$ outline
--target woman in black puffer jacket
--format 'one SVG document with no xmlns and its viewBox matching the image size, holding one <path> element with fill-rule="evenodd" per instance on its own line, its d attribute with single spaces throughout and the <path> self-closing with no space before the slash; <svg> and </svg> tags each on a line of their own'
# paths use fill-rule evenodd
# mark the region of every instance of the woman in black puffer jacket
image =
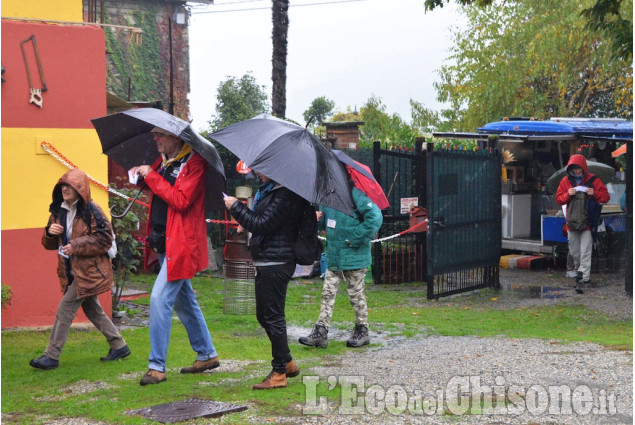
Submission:
<svg viewBox="0 0 635 425">
<path fill-rule="evenodd" d="M 254 212 L 234 197 L 225 197 L 225 205 L 240 225 L 239 231 L 247 230 L 252 233 L 250 248 L 256 269 L 255 290 L 257 319 L 268 335 L 272 348 L 272 371 L 261 383 L 253 386 L 254 389 L 268 389 L 286 387 L 286 378 L 296 376 L 301 372 L 291 357 L 287 341 L 285 306 L 287 286 L 295 270 L 293 244 L 296 239 L 301 216 L 307 201 L 260 173 L 256 173 L 263 183 L 256 194 L 254 202 Z"/>
</svg>

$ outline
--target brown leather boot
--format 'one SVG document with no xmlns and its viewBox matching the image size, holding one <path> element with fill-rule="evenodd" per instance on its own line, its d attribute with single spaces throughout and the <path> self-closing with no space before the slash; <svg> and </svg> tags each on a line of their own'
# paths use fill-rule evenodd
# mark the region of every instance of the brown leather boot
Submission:
<svg viewBox="0 0 635 425">
<path fill-rule="evenodd" d="M 286 377 L 289 378 L 298 376 L 300 374 L 300 370 L 293 360 L 292 360 L 286 364 Z"/>
<path fill-rule="evenodd" d="M 184 374 L 193 373 L 201 373 L 207 370 L 218 368 L 220 364 L 218 357 L 214 357 L 214 358 L 203 361 L 196 360 L 192 366 L 180 369 L 180 373 Z"/>
<path fill-rule="evenodd" d="M 139 384 L 143 386 L 150 384 L 157 384 L 161 382 L 166 381 L 167 379 L 166 373 L 151 369 L 150 368 L 142 378 Z"/>
<path fill-rule="evenodd" d="M 252 389 L 258 390 L 267 389 L 282 388 L 286 387 L 286 374 L 282 373 L 278 373 L 272 370 L 268 376 L 259 384 L 255 384 Z"/>
</svg>

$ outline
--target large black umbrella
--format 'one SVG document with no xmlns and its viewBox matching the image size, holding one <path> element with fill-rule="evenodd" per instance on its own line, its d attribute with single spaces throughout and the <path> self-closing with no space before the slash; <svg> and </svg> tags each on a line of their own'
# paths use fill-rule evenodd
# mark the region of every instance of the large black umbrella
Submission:
<svg viewBox="0 0 635 425">
<path fill-rule="evenodd" d="M 603 183 L 607 183 L 615 181 L 615 169 L 609 165 L 602 163 L 587 160 L 587 172 L 596 175 Z M 562 179 L 567 173 L 566 166 L 557 171 L 549 177 L 546 183 L 547 192 L 555 194 Z"/>
<path fill-rule="evenodd" d="M 343 166 L 334 154 L 312 134 L 304 128 L 265 113 L 250 119 L 233 124 L 210 135 L 215 140 L 227 148 L 254 170 L 263 174 L 311 202 L 331 207 L 353 216 L 353 203 L 350 192 L 347 174 Z"/>
<path fill-rule="evenodd" d="M 191 128 L 189 123 L 161 110 L 153 108 L 138 108 L 91 120 L 99 136 L 102 146 L 102 151 L 125 169 L 144 164 L 152 164 L 159 156 L 151 131 L 155 127 L 159 127 L 172 133 L 188 144 L 210 164 L 210 169 L 207 174 L 206 187 L 206 209 L 211 210 L 224 209 L 222 194 L 225 188 L 225 175 L 222 161 L 214 145 Z"/>
</svg>

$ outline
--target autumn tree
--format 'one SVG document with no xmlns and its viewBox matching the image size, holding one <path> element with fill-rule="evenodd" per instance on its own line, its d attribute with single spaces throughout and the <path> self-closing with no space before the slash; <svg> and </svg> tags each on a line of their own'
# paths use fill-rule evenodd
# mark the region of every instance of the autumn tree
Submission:
<svg viewBox="0 0 635 425">
<path fill-rule="evenodd" d="M 449 103 L 449 107 L 440 114 L 453 130 L 472 130 L 488 122 L 497 120 L 505 116 L 527 116 L 546 118 L 555 116 L 632 117 L 632 63 L 613 57 L 605 32 L 590 30 L 580 12 L 591 5 L 592 1 L 561 0 L 555 8 L 552 2 L 518 1 L 497 1 L 489 8 L 464 8 L 468 18 L 467 28 L 454 33 L 454 46 L 451 50 L 454 64 L 443 66 L 440 71 L 440 82 L 434 84 L 440 101 Z"/>
<path fill-rule="evenodd" d="M 604 30 L 612 44 L 614 56 L 625 60 L 632 59 L 633 47 L 633 0 L 595 0 L 580 12 L 585 18 L 587 27 L 593 30 Z M 454 0 L 456 4 L 464 6 L 474 5 L 484 8 L 492 4 L 494 0 Z M 424 6 L 426 11 L 431 11 L 446 4 L 451 2 L 451 0 L 424 0 Z"/>
</svg>

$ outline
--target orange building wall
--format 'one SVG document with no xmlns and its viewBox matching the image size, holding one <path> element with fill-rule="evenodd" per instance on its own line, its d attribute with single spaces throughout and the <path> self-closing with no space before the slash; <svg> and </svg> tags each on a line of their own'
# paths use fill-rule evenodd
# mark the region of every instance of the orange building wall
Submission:
<svg viewBox="0 0 635 425">
<path fill-rule="evenodd" d="M 58 302 L 62 295 L 56 274 L 57 254 L 41 247 L 41 235 L 49 214 L 48 209 L 54 184 L 68 169 L 39 148 L 41 140 L 49 141 L 80 168 L 101 182 L 107 182 L 107 158 L 102 154 L 98 138 L 89 119 L 106 115 L 105 37 L 102 29 L 94 26 L 79 26 L 13 21 L 2 19 L 1 62 L 6 69 L 0 93 L 2 106 L 1 124 L 2 185 L 1 280 L 12 287 L 13 297 L 10 306 L 1 312 L 1 328 L 47 326 L 53 325 Z M 42 94 L 43 108 L 29 103 L 29 88 L 20 41 L 35 35 L 48 90 Z M 25 45 L 34 87 L 41 88 L 38 70 L 31 42 Z M 92 198 L 107 210 L 107 192 L 91 184 Z M 111 314 L 111 295 L 105 292 L 99 298 L 105 312 Z M 80 310 L 74 322 L 88 322 Z M 81 18 L 81 0 L 71 2 L 76 7 Z M 13 4 L 18 2 L 3 1 L 3 17 L 6 3 Z M 61 7 L 59 2 L 55 2 L 57 11 Z M 47 18 L 65 20 L 61 16 Z"/>
</svg>

